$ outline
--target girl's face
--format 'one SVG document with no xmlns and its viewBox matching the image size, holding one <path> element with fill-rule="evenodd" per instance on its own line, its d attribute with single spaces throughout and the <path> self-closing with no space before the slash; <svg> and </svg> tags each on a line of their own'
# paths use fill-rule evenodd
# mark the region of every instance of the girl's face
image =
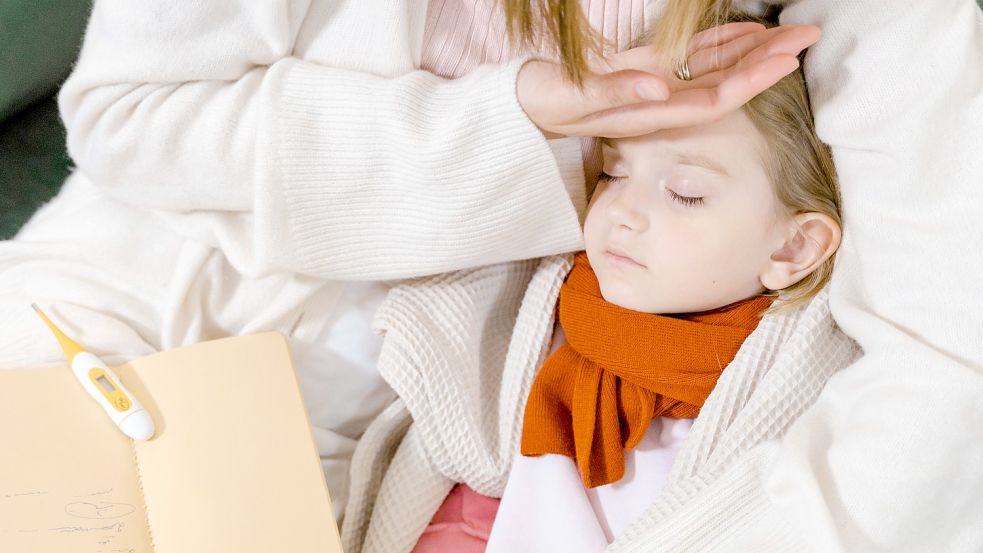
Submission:
<svg viewBox="0 0 983 553">
<path fill-rule="evenodd" d="M 678 313 L 708 311 L 764 292 L 760 278 L 770 262 L 771 254 L 782 247 L 784 219 L 763 165 L 764 139 L 744 113 L 739 111 L 715 122 L 697 127 L 660 131 L 643 137 L 607 141 L 602 147 L 606 177 L 599 183 L 589 206 L 585 224 L 585 250 L 599 281 L 603 297 L 611 303 L 637 311 L 651 313 Z"/>
</svg>

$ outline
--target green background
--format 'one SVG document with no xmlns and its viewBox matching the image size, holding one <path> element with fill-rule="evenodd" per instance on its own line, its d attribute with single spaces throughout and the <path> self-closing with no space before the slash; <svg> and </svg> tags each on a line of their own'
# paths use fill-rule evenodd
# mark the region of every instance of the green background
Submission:
<svg viewBox="0 0 983 553">
<path fill-rule="evenodd" d="M 91 4 L 90 0 L 2 0 L 0 4 L 0 239 L 11 237 L 39 206 L 55 194 L 69 171 L 69 161 L 65 152 L 65 135 L 53 95 L 70 70 L 79 50 Z"/>
</svg>

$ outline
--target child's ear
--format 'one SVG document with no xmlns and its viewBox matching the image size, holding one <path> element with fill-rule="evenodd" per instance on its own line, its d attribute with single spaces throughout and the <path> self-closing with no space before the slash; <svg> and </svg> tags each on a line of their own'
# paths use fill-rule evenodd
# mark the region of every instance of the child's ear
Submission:
<svg viewBox="0 0 983 553">
<path fill-rule="evenodd" d="M 762 285 L 769 290 L 781 290 L 798 282 L 815 270 L 838 249 L 841 239 L 841 228 L 830 216 L 815 212 L 796 214 L 786 227 L 787 231 L 783 245 L 772 253 L 766 266 L 759 277 Z"/>
</svg>

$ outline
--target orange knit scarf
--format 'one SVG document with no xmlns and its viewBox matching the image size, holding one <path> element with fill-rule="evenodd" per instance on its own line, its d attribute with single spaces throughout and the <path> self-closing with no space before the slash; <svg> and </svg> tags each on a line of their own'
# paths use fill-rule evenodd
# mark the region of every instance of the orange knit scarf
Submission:
<svg viewBox="0 0 983 553">
<path fill-rule="evenodd" d="M 761 295 L 708 312 L 669 316 L 636 312 L 608 303 L 601 296 L 599 284 L 584 252 L 576 255 L 574 267 L 560 291 L 559 320 L 568 341 L 548 358 L 534 380 L 524 414 L 521 454 L 531 456 L 554 453 L 573 457 L 588 488 L 615 482 L 624 475 L 624 451 L 637 446 L 655 417 L 695 418 L 725 367 L 733 359 L 744 340 L 753 331 L 772 299 Z"/>
</svg>

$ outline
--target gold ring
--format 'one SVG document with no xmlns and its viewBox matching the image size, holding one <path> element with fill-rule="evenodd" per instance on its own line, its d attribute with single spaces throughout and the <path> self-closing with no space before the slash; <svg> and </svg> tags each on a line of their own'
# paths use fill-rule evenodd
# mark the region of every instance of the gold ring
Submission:
<svg viewBox="0 0 983 553">
<path fill-rule="evenodd" d="M 679 79 L 684 81 L 688 81 L 692 80 L 692 77 L 688 63 L 688 59 L 685 60 L 674 69 L 674 75 Z"/>
</svg>

